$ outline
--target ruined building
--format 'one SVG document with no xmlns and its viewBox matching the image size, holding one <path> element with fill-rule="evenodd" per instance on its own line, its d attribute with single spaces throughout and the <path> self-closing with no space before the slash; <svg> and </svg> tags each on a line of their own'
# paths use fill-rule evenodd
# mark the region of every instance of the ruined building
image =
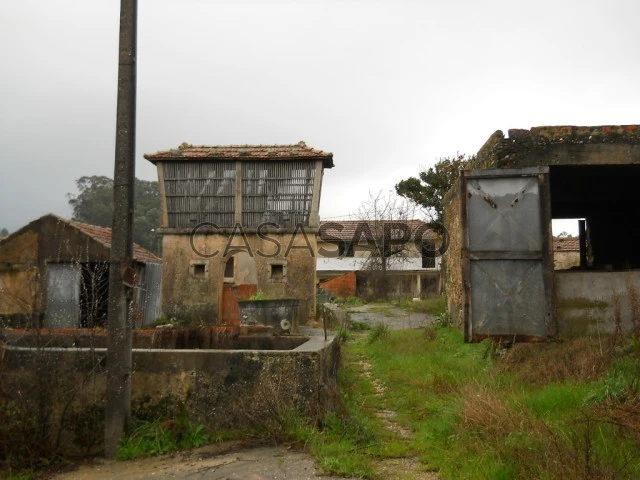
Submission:
<svg viewBox="0 0 640 480">
<path fill-rule="evenodd" d="M 333 154 L 307 147 L 304 141 L 294 145 L 269 145 L 195 146 L 184 144 L 175 149 L 144 155 L 157 166 L 162 204 L 161 226 L 164 268 L 162 309 L 165 316 L 198 321 L 209 324 L 235 325 L 239 323 L 238 300 L 250 298 L 258 293 L 263 297 L 297 299 L 299 307 L 298 317 L 302 322 L 315 317 L 315 271 L 316 234 L 319 226 L 318 210 L 324 168 L 333 168 Z"/>
<path fill-rule="evenodd" d="M 510 340 L 542 340 L 550 337 L 637 330 L 640 326 L 640 213 L 634 201 L 635 189 L 640 180 L 640 127 L 636 125 L 590 127 L 539 127 L 528 130 L 509 130 L 507 138 L 501 131 L 495 132 L 480 150 L 474 164 L 461 175 L 458 185 L 447 194 L 444 218 L 452 240 L 446 258 L 446 288 L 451 316 L 464 327 L 466 340 L 475 341 L 490 336 Z M 551 219 L 580 219 L 579 267 L 554 271 Z"/>
</svg>

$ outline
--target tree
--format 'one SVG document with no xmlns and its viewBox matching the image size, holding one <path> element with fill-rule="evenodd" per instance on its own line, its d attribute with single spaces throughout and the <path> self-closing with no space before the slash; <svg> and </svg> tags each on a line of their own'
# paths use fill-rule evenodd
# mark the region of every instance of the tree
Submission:
<svg viewBox="0 0 640 480">
<path fill-rule="evenodd" d="M 458 153 L 454 156 L 442 158 L 432 167 L 425 171 L 421 171 L 418 178 L 412 177 L 401 181 L 394 186 L 397 194 L 411 200 L 425 209 L 430 217 L 436 222 L 443 223 L 444 197 L 448 190 L 453 186 L 459 175 L 459 170 L 466 168 L 476 157 Z"/>
<path fill-rule="evenodd" d="M 8 236 L 9 234 L 9 232 L 7 228 L 4 228 L 0 229 L 0 238 L 3 238 Z"/>
<path fill-rule="evenodd" d="M 73 210 L 73 220 L 105 227 L 112 227 L 113 209 L 113 179 L 103 176 L 83 176 L 76 180 L 78 194 L 67 194 L 69 204 Z M 158 182 L 135 179 L 135 202 L 133 226 L 133 241 L 155 253 L 159 253 L 159 244 L 156 231 L 159 226 L 160 216 L 160 203 Z"/>
<path fill-rule="evenodd" d="M 388 290 L 387 272 L 392 264 L 395 268 L 401 263 L 413 258 L 422 258 L 423 240 L 434 241 L 428 233 L 430 229 L 428 225 L 417 218 L 419 210 L 414 202 L 396 195 L 392 192 L 386 193 L 380 192 L 375 194 L 369 193 L 369 198 L 361 203 L 356 214 L 351 217 L 359 222 L 354 233 L 353 244 L 363 246 L 369 250 L 369 254 L 364 261 L 363 270 L 368 271 L 371 279 L 370 287 L 374 290 L 374 296 L 386 298 Z"/>
</svg>

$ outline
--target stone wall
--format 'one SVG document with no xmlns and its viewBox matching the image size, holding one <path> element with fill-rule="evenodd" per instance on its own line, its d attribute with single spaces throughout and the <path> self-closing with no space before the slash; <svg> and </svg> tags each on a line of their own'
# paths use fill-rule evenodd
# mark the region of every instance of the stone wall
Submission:
<svg viewBox="0 0 640 480">
<path fill-rule="evenodd" d="M 483 169 L 535 167 L 544 165 L 621 164 L 640 163 L 640 125 L 621 125 L 619 126 L 552 126 L 534 127 L 529 130 L 519 129 L 509 129 L 507 138 L 500 130 L 494 132 L 478 152 L 475 163 L 469 168 L 479 168 Z"/>
<path fill-rule="evenodd" d="M 449 246 L 443 258 L 444 278 L 444 289 L 447 301 L 447 308 L 452 321 L 456 325 L 461 327 L 463 320 L 463 307 L 464 303 L 462 273 L 462 243 L 460 219 L 460 200 L 458 194 L 459 185 L 457 182 L 445 196 L 444 203 L 444 219 L 445 227 L 449 235 Z"/>
<path fill-rule="evenodd" d="M 254 233 L 247 233 L 244 237 L 239 234 L 234 236 L 215 234 L 206 235 L 168 234 L 163 235 L 163 304 L 162 309 L 164 316 L 210 324 L 220 323 L 222 291 L 224 282 L 237 285 L 241 282 L 255 281 L 256 290 L 271 298 L 290 298 L 300 300 L 300 321 L 303 325 L 315 318 L 315 273 L 316 233 L 303 233 L 269 234 L 269 238 L 260 237 Z M 234 255 L 240 259 L 234 267 L 236 278 L 225 278 L 225 267 L 229 258 Z M 282 265 L 278 279 L 273 274 L 274 265 Z"/>
<path fill-rule="evenodd" d="M 340 344 L 331 337 L 326 343 L 322 337 L 315 337 L 291 351 L 237 350 L 176 350 L 134 349 L 133 354 L 133 368 L 132 387 L 134 414 L 152 416 L 182 406 L 190 421 L 204 424 L 210 434 L 222 429 L 265 428 L 271 422 L 281 420 L 291 408 L 314 417 L 338 406 L 337 378 L 340 358 Z M 50 443 L 51 448 L 68 454 L 84 454 L 101 451 L 104 434 L 104 407 L 106 372 L 105 349 L 75 348 L 26 348 L 0 344 L 0 403 L 17 411 L 16 428 L 37 425 L 39 439 Z"/>
</svg>

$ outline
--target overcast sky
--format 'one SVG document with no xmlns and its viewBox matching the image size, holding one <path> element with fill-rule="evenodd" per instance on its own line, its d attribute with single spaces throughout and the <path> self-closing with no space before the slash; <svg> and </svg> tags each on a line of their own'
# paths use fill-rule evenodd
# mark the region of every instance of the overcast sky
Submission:
<svg viewBox="0 0 640 480">
<path fill-rule="evenodd" d="M 141 156 L 186 142 L 194 144 L 288 144 L 304 140 L 310 146 L 334 153 L 335 168 L 325 172 L 320 214 L 325 219 L 351 214 L 370 192 L 392 189 L 395 183 L 456 152 L 475 153 L 494 130 L 559 124 L 588 125 L 640 123 L 640 3 L 636 0 L 562 0 L 529 2 L 461 0 L 272 1 L 139 0 L 138 58 L 137 177 L 157 180 L 155 168 Z M 75 191 L 75 179 L 84 175 L 113 175 L 119 8 L 118 0 L 0 0 L 0 146 L 2 169 L 0 184 L 0 226 L 13 230 L 48 212 L 70 217 L 66 194 Z"/>
</svg>

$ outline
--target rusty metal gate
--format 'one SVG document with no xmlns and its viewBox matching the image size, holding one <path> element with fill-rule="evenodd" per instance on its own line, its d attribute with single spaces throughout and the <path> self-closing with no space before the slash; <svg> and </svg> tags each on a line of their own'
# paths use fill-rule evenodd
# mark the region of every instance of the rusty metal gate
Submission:
<svg viewBox="0 0 640 480">
<path fill-rule="evenodd" d="M 477 341 L 487 337 L 498 337 L 504 340 L 523 340 L 542 339 L 555 334 L 552 315 L 553 261 L 551 247 L 549 181 L 548 167 L 517 169 L 464 171 L 461 178 L 462 273 L 463 271 L 465 340 Z"/>
</svg>

